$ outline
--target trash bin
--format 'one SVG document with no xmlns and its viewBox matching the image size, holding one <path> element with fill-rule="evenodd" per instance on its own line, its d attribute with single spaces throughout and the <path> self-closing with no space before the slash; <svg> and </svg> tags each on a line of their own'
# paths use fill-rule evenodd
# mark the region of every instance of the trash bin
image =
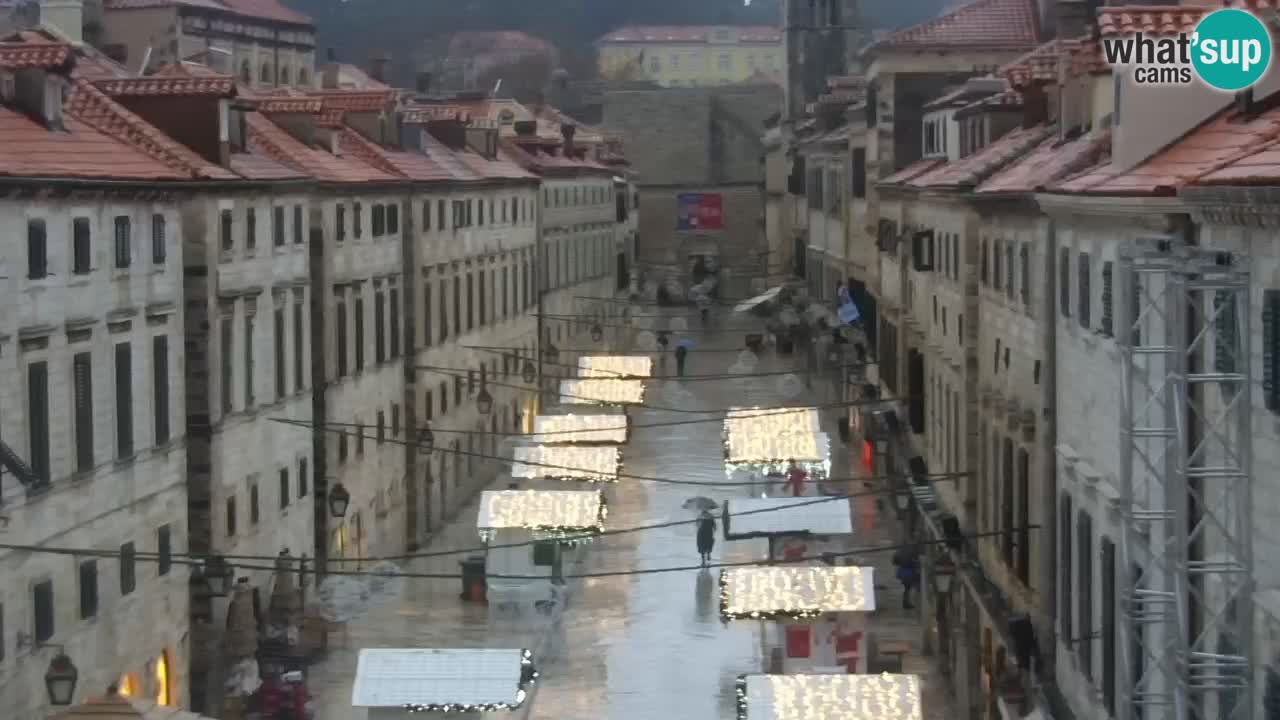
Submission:
<svg viewBox="0 0 1280 720">
<path fill-rule="evenodd" d="M 462 590 L 461 597 L 464 601 L 479 602 L 486 602 L 487 589 L 486 584 L 486 559 L 482 556 L 470 556 L 460 561 L 462 579 Z"/>
</svg>

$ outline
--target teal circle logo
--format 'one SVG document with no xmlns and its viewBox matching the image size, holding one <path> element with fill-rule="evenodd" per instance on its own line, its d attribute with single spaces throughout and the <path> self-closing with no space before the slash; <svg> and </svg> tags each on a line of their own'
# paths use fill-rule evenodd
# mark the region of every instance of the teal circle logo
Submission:
<svg viewBox="0 0 1280 720">
<path fill-rule="evenodd" d="M 1199 23 L 1192 38 L 1192 63 L 1200 78 L 1211 87 L 1225 91 L 1239 91 L 1247 88 L 1259 81 L 1269 67 L 1272 51 L 1271 35 L 1265 24 L 1251 13 L 1237 9 L 1221 9 L 1206 15 Z"/>
</svg>

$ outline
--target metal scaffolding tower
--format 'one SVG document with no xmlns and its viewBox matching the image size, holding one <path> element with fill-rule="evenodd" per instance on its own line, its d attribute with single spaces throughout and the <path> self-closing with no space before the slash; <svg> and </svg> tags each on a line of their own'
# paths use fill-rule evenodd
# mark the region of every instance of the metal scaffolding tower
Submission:
<svg viewBox="0 0 1280 720">
<path fill-rule="evenodd" d="M 1249 345 L 1249 277 L 1244 258 L 1184 245 L 1166 237 L 1131 243 L 1119 257 L 1119 339 L 1123 364 L 1120 464 L 1121 482 L 1120 508 L 1125 526 L 1118 572 L 1120 635 L 1114 641 L 1120 650 L 1118 720 L 1251 720 L 1254 714 L 1252 621 L 1254 584 L 1250 506 L 1251 451 Z"/>
</svg>

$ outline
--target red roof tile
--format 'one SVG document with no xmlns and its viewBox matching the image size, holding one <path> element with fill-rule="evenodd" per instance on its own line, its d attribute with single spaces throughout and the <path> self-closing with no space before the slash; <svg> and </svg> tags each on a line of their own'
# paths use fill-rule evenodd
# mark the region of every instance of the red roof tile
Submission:
<svg viewBox="0 0 1280 720">
<path fill-rule="evenodd" d="M 72 47 L 66 43 L 50 41 L 35 33 L 20 33 L 12 38 L 0 42 L 0 69 L 13 70 L 32 68 L 57 68 L 66 65 L 72 61 Z M 32 34 L 36 37 L 27 37 Z"/>
<path fill-rule="evenodd" d="M 190 179 L 191 175 L 174 168 L 132 145 L 105 134 L 72 115 L 64 117 L 65 132 L 52 132 L 26 115 L 0 105 L 0 176 L 17 177 L 50 177 L 82 179 L 149 180 L 173 180 Z"/>
<path fill-rule="evenodd" d="M 255 101 L 258 111 L 267 114 L 319 114 L 322 110 L 322 101 L 318 98 L 285 98 L 266 98 Z"/>
<path fill-rule="evenodd" d="M 1100 8 L 1098 15 L 1098 32 L 1101 37 L 1133 35 L 1139 32 L 1149 35 L 1171 35 L 1192 31 L 1203 17 L 1210 12 L 1227 7 L 1231 7 L 1260 12 L 1280 10 L 1280 3 L 1276 0 L 1187 0 L 1179 6 L 1113 6 Z"/>
<path fill-rule="evenodd" d="M 1221 168 L 1205 175 L 1195 182 L 1196 185 L 1255 185 L 1260 184 L 1273 185 L 1280 181 L 1280 140 L 1276 140 Z"/>
<path fill-rule="evenodd" d="M 779 43 L 782 38 L 779 28 L 766 26 L 740 26 L 734 27 L 712 26 L 627 26 L 614 31 L 602 37 L 599 42 L 606 43 L 707 43 L 715 31 L 725 29 L 736 31 L 739 42 Z"/>
<path fill-rule="evenodd" d="M 257 148 L 251 138 L 249 145 L 251 152 L 233 153 L 230 157 L 230 168 L 238 175 L 251 180 L 299 180 L 309 178 L 306 174 L 294 168 L 276 161 L 267 156 L 261 149 Z"/>
<path fill-rule="evenodd" d="M 1053 134 L 1031 151 L 998 171 L 979 186 L 974 192 L 983 195 L 1036 192 L 1052 182 L 1072 175 L 1092 167 L 1110 154 L 1110 133 L 1102 133 L 1094 136 L 1083 135 L 1073 140 L 1063 141 Z"/>
<path fill-rule="evenodd" d="M 967 48 L 1018 49 L 1034 47 L 1039 41 L 1038 7 L 1035 0 L 975 0 L 936 18 L 892 33 L 872 45 L 871 50 L 883 49 Z"/>
<path fill-rule="evenodd" d="M 1244 120 L 1232 109 L 1228 109 L 1138 166 L 1122 173 L 1105 164 L 1070 179 L 1051 185 L 1050 190 L 1054 192 L 1105 195 L 1133 195 L 1168 194 L 1185 185 L 1222 168 L 1232 166 L 1270 146 L 1280 137 L 1280 110 L 1271 110 L 1251 119 Z"/>
<path fill-rule="evenodd" d="M 310 17 L 292 10 L 274 0 L 105 0 L 105 10 L 124 10 L 159 7 L 186 7 L 217 11 L 238 15 L 244 17 L 314 27 L 314 22 Z"/>
<path fill-rule="evenodd" d="M 95 82 L 96 86 L 108 95 L 117 96 L 203 96 L 232 97 L 235 92 L 235 85 L 231 76 L 190 77 L 170 76 L 162 77 L 151 76 L 137 78 L 102 80 Z"/>
<path fill-rule="evenodd" d="M 344 112 L 378 112 L 389 109 L 397 100 L 398 92 L 394 90 L 370 91 L 343 89 L 314 90 L 313 94 L 321 99 L 324 110 L 340 110 Z"/>
<path fill-rule="evenodd" d="M 947 163 L 906 181 L 908 186 L 920 188 L 950 188 L 977 185 L 1013 159 L 1022 156 L 1042 141 L 1051 131 L 1048 127 L 1041 125 L 1030 128 L 1017 128 L 977 151 L 956 161 Z"/>
<path fill-rule="evenodd" d="M 1021 87 L 1036 82 L 1056 82 L 1059 78 L 1058 72 L 1060 55 L 1063 51 L 1062 40 L 1055 39 L 1038 47 L 999 69 L 996 74 L 1006 78 L 1014 87 Z"/>
<path fill-rule="evenodd" d="M 385 182 L 400 179 L 395 176 L 364 163 L 354 153 L 348 154 L 339 143 L 339 156 L 325 150 L 309 147 L 259 113 L 251 112 L 245 115 L 252 146 L 276 162 L 295 168 L 321 181 L 347 183 Z"/>
<path fill-rule="evenodd" d="M 934 169 L 943 164 L 946 160 L 935 158 L 930 158 L 917 161 L 879 181 L 879 185 L 898 185 L 903 184 L 916 177 Z"/>
<path fill-rule="evenodd" d="M 370 165 L 390 174 L 397 175 L 411 180 L 426 181 L 454 180 L 453 174 L 422 153 L 387 149 L 369 140 L 350 128 L 344 128 L 340 146 Z"/>
</svg>

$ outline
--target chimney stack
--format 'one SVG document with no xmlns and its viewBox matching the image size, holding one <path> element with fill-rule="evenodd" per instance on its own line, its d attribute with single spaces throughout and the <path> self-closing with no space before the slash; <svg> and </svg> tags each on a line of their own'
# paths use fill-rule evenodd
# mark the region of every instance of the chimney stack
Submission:
<svg viewBox="0 0 1280 720">
<path fill-rule="evenodd" d="M 321 87 L 324 89 L 336 89 L 339 85 L 339 66 L 335 49 L 329 48 L 327 51 L 327 61 L 322 70 Z"/>
<path fill-rule="evenodd" d="M 432 72 L 425 70 L 421 70 L 416 73 L 415 82 L 415 86 L 416 92 L 420 95 L 425 95 L 429 93 L 431 88 L 433 77 Z"/>
<path fill-rule="evenodd" d="M 372 57 L 371 66 L 370 77 L 374 80 L 381 83 L 386 83 L 387 71 L 391 61 L 391 56 L 385 52 Z"/>
<path fill-rule="evenodd" d="M 563 155 L 568 158 L 573 158 L 576 154 L 576 149 L 574 143 L 574 139 L 576 132 L 576 126 L 568 123 L 561 124 L 561 133 L 563 140 Z"/>
</svg>

